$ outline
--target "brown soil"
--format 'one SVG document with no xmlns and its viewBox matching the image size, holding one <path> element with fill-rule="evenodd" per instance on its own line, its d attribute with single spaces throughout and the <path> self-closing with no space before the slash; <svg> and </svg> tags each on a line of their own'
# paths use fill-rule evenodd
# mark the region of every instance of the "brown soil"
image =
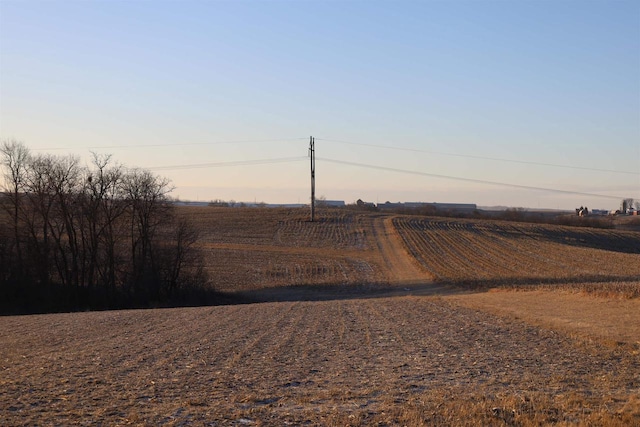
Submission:
<svg viewBox="0 0 640 427">
<path fill-rule="evenodd" d="M 372 230 L 381 261 L 385 268 L 389 282 L 394 285 L 409 285 L 424 284 L 425 281 L 432 281 L 433 276 L 429 275 L 423 267 L 422 269 L 415 259 L 409 255 L 397 230 L 393 224 L 393 217 L 375 217 L 372 222 Z"/>
<path fill-rule="evenodd" d="M 639 298 L 632 298 L 640 287 L 640 234 L 626 231 L 578 230 L 567 227 L 320 211 L 317 223 L 307 222 L 306 214 L 296 210 L 206 209 L 184 211 L 203 229 L 202 248 L 218 289 L 270 302 L 231 306 L 0 317 L 0 425 L 543 425 L 547 424 L 640 425 Z"/>
<path fill-rule="evenodd" d="M 0 425 L 138 424 L 147 425 L 247 425 L 424 424 L 500 424 L 507 415 L 517 422 L 537 421 L 607 420 L 640 421 L 640 407 L 635 399 L 640 385 L 640 361 L 624 349 L 577 341 L 548 329 L 454 305 L 433 297 L 404 297 L 378 299 L 254 304 L 239 306 L 63 314 L 0 318 L 3 345 L 0 352 L 1 368 Z"/>
</svg>

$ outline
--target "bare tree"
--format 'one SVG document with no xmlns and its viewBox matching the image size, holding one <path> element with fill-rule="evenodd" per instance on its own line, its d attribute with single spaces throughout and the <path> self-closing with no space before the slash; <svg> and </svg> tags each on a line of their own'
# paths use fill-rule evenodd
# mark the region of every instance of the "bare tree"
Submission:
<svg viewBox="0 0 640 427">
<path fill-rule="evenodd" d="M 6 193 L 2 201 L 2 205 L 8 213 L 10 217 L 13 230 L 13 242 L 15 246 L 16 262 L 18 271 L 22 270 L 23 262 L 20 231 L 19 228 L 19 212 L 21 200 L 22 189 L 27 171 L 30 156 L 29 151 L 23 143 L 15 140 L 6 140 L 0 145 L 1 163 L 3 169 L 4 181 L 1 189 Z"/>
<path fill-rule="evenodd" d="M 0 145 L 0 164 L 3 173 L 0 224 L 0 295 L 10 295 L 4 290 L 19 289 L 20 298 L 32 299 L 36 296 L 55 296 L 68 307 L 91 304 L 100 300 L 99 304 L 141 304 L 171 298 L 184 283 L 202 283 L 206 280 L 198 253 L 194 246 L 198 234 L 186 222 L 178 220 L 168 196 L 172 188 L 168 180 L 142 170 L 128 170 L 112 162 L 111 156 L 93 154 L 91 167 L 82 167 L 78 158 L 71 156 L 31 155 L 23 144 L 11 140 Z"/>
<path fill-rule="evenodd" d="M 57 249 L 54 253 L 54 260 L 58 269 L 59 277 L 63 284 L 77 288 L 82 285 L 81 280 L 81 238 L 79 230 L 80 210 L 79 200 L 82 186 L 82 171 L 79 165 L 79 158 L 70 156 L 55 159 L 48 176 L 51 190 L 55 199 L 53 206 L 53 214 L 49 218 L 50 230 L 56 245 Z"/>
<path fill-rule="evenodd" d="M 50 220 L 55 202 L 54 192 L 51 187 L 50 172 L 55 162 L 55 157 L 47 155 L 39 155 L 31 158 L 25 179 L 23 190 L 24 202 L 21 207 L 21 219 L 25 226 L 28 234 L 29 259 L 33 266 L 32 270 L 36 272 L 39 281 L 44 286 L 49 284 L 51 276 L 50 263 L 51 242 Z"/>
<path fill-rule="evenodd" d="M 148 171 L 142 170 L 132 170 L 125 177 L 123 181 L 124 189 L 129 204 L 130 216 L 130 223 L 132 283 L 135 293 L 157 299 L 160 295 L 158 271 L 153 249 L 153 242 L 160 225 L 171 219 L 171 207 L 168 203 L 167 195 L 172 189 L 168 180 L 155 176 Z"/>
<path fill-rule="evenodd" d="M 94 153 L 93 158 L 94 167 L 86 179 L 86 189 L 89 207 L 87 214 L 91 219 L 90 239 L 92 251 L 89 278 L 90 284 L 96 272 L 111 298 L 115 295 L 117 283 L 117 267 L 124 259 L 123 254 L 119 254 L 117 248 L 125 240 L 126 230 L 123 219 L 127 210 L 128 204 L 124 190 L 123 181 L 125 174 L 124 168 L 118 165 L 111 166 L 111 156 L 100 156 Z M 100 255 L 100 245 L 103 249 Z"/>
<path fill-rule="evenodd" d="M 188 285 L 193 281 L 194 277 L 199 275 L 198 268 L 199 262 L 198 253 L 194 249 L 194 245 L 198 238 L 198 233 L 186 220 L 181 219 L 174 222 L 171 226 L 166 228 L 164 237 L 158 242 L 162 291 L 169 297 L 173 296 L 182 283 Z"/>
</svg>

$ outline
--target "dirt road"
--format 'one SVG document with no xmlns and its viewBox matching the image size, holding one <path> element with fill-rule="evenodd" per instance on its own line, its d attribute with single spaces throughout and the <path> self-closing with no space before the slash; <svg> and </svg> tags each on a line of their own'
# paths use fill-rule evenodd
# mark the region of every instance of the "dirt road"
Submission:
<svg viewBox="0 0 640 427">
<path fill-rule="evenodd" d="M 377 247 L 378 252 L 380 259 L 380 263 L 386 267 L 387 278 L 392 286 L 400 286 L 423 285 L 427 282 L 431 282 L 432 278 L 417 262 L 413 257 L 408 254 L 402 240 L 393 224 L 393 217 L 385 216 L 382 216 L 373 218 L 371 227 Z"/>
</svg>

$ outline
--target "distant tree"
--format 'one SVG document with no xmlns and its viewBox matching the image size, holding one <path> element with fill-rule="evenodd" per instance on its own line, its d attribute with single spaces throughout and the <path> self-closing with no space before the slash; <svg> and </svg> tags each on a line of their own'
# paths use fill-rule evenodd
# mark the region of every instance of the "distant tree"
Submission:
<svg viewBox="0 0 640 427">
<path fill-rule="evenodd" d="M 214 207 L 212 206 L 219 207 L 229 207 L 229 204 L 225 201 L 220 199 L 217 199 L 210 201 L 208 205 Z"/>
<path fill-rule="evenodd" d="M 501 217 L 504 219 L 512 221 L 522 221 L 524 218 L 526 214 L 524 209 L 522 208 L 508 208 L 502 213 Z"/>
<path fill-rule="evenodd" d="M 621 211 L 622 213 L 626 213 L 628 209 L 632 208 L 634 205 L 634 199 L 632 198 L 626 198 L 621 201 Z"/>
</svg>

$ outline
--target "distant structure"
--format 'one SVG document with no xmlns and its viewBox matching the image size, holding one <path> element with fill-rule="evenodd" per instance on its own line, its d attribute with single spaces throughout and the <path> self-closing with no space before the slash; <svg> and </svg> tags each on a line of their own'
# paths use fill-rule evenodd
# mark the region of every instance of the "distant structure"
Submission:
<svg viewBox="0 0 640 427">
<path fill-rule="evenodd" d="M 191 201 L 183 201 L 177 200 L 172 203 L 178 206 L 210 206 L 211 202 Z"/>
<path fill-rule="evenodd" d="M 360 208 L 365 208 L 371 210 L 389 211 L 394 210 L 428 209 L 433 211 L 463 213 L 472 213 L 478 209 L 476 204 L 421 202 L 402 202 L 392 203 L 388 201 L 384 203 L 378 203 L 366 202 L 360 199 L 355 204 Z M 296 208 L 309 207 L 309 204 L 292 203 L 290 204 L 275 204 L 265 203 L 226 201 L 218 199 L 207 202 L 193 201 L 173 201 L 174 204 L 184 206 L 238 207 L 250 207 L 255 208 L 259 207 L 276 208 Z M 315 201 L 316 207 L 341 208 L 348 206 L 344 200 L 327 200 L 320 198 Z"/>
<path fill-rule="evenodd" d="M 581 217 L 586 216 L 588 216 L 590 213 L 588 208 L 587 207 L 583 207 L 581 206 L 580 208 L 576 208 L 575 211 L 576 211 L 576 215 Z"/>
<path fill-rule="evenodd" d="M 434 203 L 418 202 L 404 202 L 392 203 L 387 201 L 386 203 L 377 205 L 379 210 L 415 209 L 426 208 L 431 208 L 440 211 L 451 211 L 465 213 L 471 213 L 478 209 L 476 204 L 446 203 L 440 203 L 432 202 Z"/>
<path fill-rule="evenodd" d="M 356 205 L 360 208 L 372 209 L 376 209 L 376 205 L 375 203 L 367 202 L 362 201 L 364 200 L 358 199 L 356 203 Z"/>
<path fill-rule="evenodd" d="M 345 201 L 339 200 L 317 200 L 316 203 L 323 206 L 330 207 L 345 207 L 346 205 Z"/>
</svg>

